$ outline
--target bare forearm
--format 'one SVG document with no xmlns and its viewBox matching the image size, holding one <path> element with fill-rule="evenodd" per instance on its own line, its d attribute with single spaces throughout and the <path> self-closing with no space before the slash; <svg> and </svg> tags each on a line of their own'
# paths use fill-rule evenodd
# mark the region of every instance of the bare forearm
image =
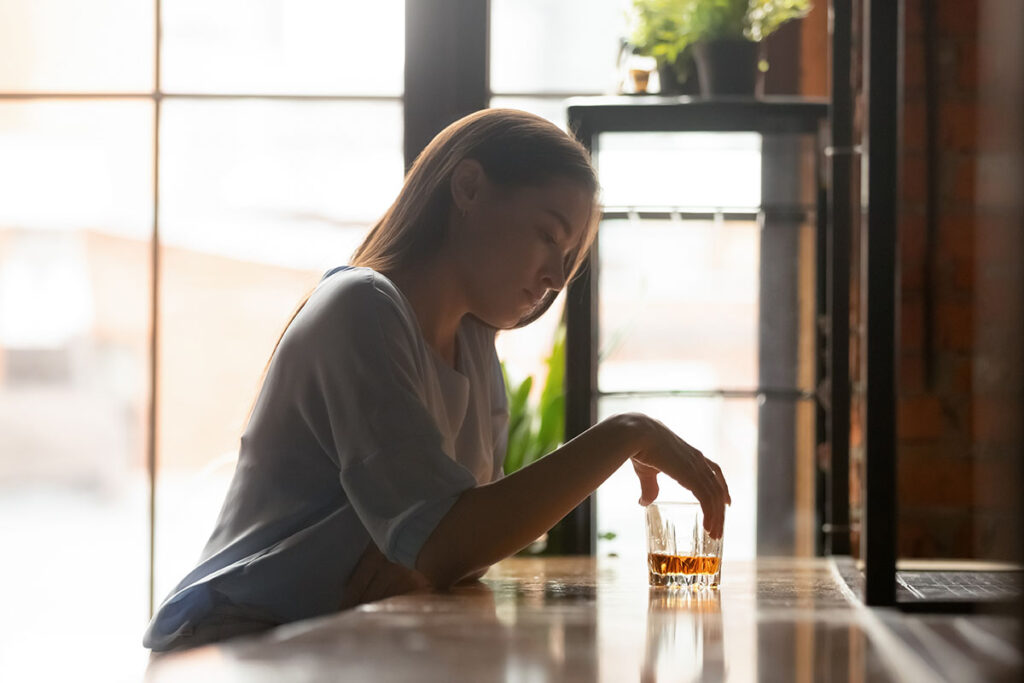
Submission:
<svg viewBox="0 0 1024 683">
<path fill-rule="evenodd" d="M 470 573 L 510 555 L 528 544 L 550 528 L 584 499 L 632 455 L 626 424 L 628 417 L 602 422 L 537 462 L 497 482 L 465 491 L 421 548 L 416 567 L 436 585 L 447 585 Z"/>
</svg>

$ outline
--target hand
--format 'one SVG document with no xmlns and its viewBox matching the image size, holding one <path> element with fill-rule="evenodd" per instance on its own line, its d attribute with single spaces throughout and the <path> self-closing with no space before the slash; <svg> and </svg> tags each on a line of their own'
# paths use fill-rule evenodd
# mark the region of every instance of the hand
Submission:
<svg viewBox="0 0 1024 683">
<path fill-rule="evenodd" d="M 720 467 L 679 437 L 660 422 L 642 414 L 630 413 L 611 418 L 621 420 L 634 439 L 633 445 L 637 448 L 630 458 L 641 484 L 640 505 L 648 505 L 656 499 L 659 491 L 656 476 L 663 471 L 695 494 L 702 507 L 705 528 L 713 538 L 721 538 L 724 524 L 724 506 L 732 502 L 726 481 Z"/>
<path fill-rule="evenodd" d="M 388 561 L 375 544 L 371 541 L 354 569 L 348 582 L 345 587 L 340 607 L 343 609 L 428 587 L 431 583 L 421 573 L 398 564 Z"/>
</svg>

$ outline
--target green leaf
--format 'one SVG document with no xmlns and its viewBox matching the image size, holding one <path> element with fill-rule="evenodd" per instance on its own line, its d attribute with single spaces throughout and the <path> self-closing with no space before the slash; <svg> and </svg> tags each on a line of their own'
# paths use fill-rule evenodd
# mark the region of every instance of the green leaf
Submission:
<svg viewBox="0 0 1024 683">
<path fill-rule="evenodd" d="M 560 446 L 564 439 L 565 395 L 556 396 L 547 404 L 541 407 L 539 423 L 536 440 L 539 452 L 544 455 Z"/>
<path fill-rule="evenodd" d="M 560 324 L 556 330 L 554 343 L 550 354 L 546 362 L 548 372 L 542 392 L 540 401 L 542 406 L 564 395 L 566 332 L 564 324 Z"/>
<path fill-rule="evenodd" d="M 546 360 L 547 374 L 538 403 L 530 403 L 529 396 L 534 379 L 530 376 L 519 385 L 510 384 L 506 372 L 505 376 L 509 402 L 509 436 L 504 471 L 509 474 L 541 458 L 562 444 L 564 439 L 565 369 L 565 329 L 564 324 L 557 327 L 551 352 Z"/>
<path fill-rule="evenodd" d="M 527 403 L 532 386 L 533 378 L 529 376 L 519 384 L 510 381 L 506 367 L 502 362 L 501 367 L 504 378 L 509 407 L 508 441 L 503 469 L 507 475 L 523 466 L 523 461 L 531 440 L 532 414 L 528 408 Z"/>
<path fill-rule="evenodd" d="M 510 474 L 525 465 L 524 461 L 531 442 L 530 425 L 528 420 L 522 419 L 515 428 L 510 429 L 505 461 L 503 468 L 506 474 Z"/>
<path fill-rule="evenodd" d="M 804 17 L 812 8 L 811 0 L 633 0 L 630 42 L 640 53 L 654 56 L 661 61 L 676 64 L 682 54 L 695 42 L 726 38 L 761 41 L 786 22 Z"/>
</svg>

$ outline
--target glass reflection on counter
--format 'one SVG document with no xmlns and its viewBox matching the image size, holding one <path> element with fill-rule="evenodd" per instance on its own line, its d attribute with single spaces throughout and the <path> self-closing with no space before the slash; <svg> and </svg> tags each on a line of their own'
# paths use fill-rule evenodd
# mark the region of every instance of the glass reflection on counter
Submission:
<svg viewBox="0 0 1024 683">
<path fill-rule="evenodd" d="M 721 599 L 718 590 L 704 591 L 676 590 L 660 588 L 650 588 L 647 614 L 645 654 L 640 679 L 644 683 L 653 683 L 657 681 L 697 681 L 720 682 L 726 678 L 723 639 Z"/>
</svg>

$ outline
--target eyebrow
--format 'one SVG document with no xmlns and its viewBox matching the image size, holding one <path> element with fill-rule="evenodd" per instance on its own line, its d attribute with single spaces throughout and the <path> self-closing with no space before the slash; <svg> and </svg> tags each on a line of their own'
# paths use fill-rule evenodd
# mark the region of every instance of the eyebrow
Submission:
<svg viewBox="0 0 1024 683">
<path fill-rule="evenodd" d="M 567 238 L 571 236 L 571 229 L 568 219 L 560 213 L 554 209 L 550 208 L 546 208 L 545 211 L 555 217 L 562 228 L 564 233 Z"/>
</svg>

